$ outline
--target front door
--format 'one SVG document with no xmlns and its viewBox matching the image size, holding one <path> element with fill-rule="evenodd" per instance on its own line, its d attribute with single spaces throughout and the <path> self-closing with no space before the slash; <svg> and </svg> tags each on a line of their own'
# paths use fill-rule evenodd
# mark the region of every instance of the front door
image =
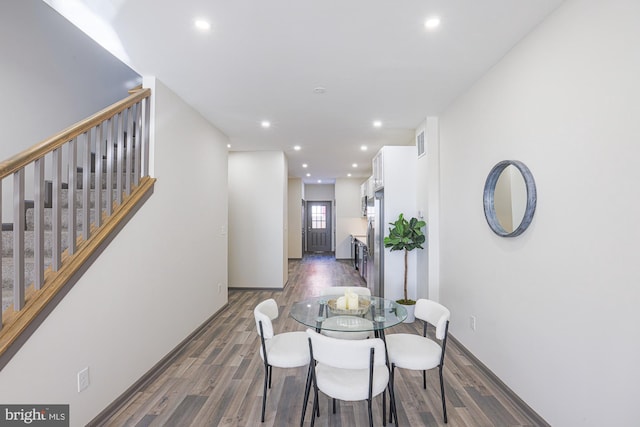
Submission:
<svg viewBox="0 0 640 427">
<path fill-rule="evenodd" d="M 307 214 L 307 251 L 312 252 L 327 252 L 331 251 L 331 217 L 331 202 L 314 202 L 308 201 L 306 210 Z"/>
</svg>

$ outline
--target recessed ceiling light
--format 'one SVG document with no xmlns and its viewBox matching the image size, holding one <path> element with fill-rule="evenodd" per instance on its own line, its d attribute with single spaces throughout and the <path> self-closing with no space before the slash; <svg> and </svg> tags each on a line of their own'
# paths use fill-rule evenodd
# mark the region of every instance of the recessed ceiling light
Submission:
<svg viewBox="0 0 640 427">
<path fill-rule="evenodd" d="M 307 168 L 308 166 L 308 164 L 304 163 L 302 165 L 303 168 Z"/>
<path fill-rule="evenodd" d="M 358 166 L 358 164 L 357 163 L 353 163 L 352 166 L 353 168 L 357 168 Z"/>
<path fill-rule="evenodd" d="M 363 145 L 360 147 L 361 151 L 367 151 L 368 147 L 365 145 Z"/>
<path fill-rule="evenodd" d="M 347 176 L 350 177 L 353 175 L 350 173 L 348 173 Z"/>
<path fill-rule="evenodd" d="M 324 94 L 326 91 L 327 90 L 323 87 L 317 87 L 313 89 L 313 92 L 316 94 Z"/>
<path fill-rule="evenodd" d="M 227 148 L 231 148 L 231 144 L 227 144 Z"/>
<path fill-rule="evenodd" d="M 428 18 L 425 22 L 425 28 L 429 30 L 433 30 L 439 27 L 440 25 L 440 18 L 436 16 Z"/>
<path fill-rule="evenodd" d="M 210 30 L 211 26 L 209 22 L 205 20 L 201 19 L 196 19 L 194 22 L 195 27 L 200 30 L 205 31 L 206 31 Z"/>
<path fill-rule="evenodd" d="M 272 125 L 271 124 L 269 121 L 265 120 L 264 120 L 261 122 L 261 126 L 264 128 L 268 128 Z"/>
<path fill-rule="evenodd" d="M 322 183 L 322 180 L 318 179 L 317 182 L 318 183 Z"/>
<path fill-rule="evenodd" d="M 373 126 L 377 128 L 380 128 L 382 126 L 382 122 L 378 120 L 377 120 L 373 122 Z"/>
<path fill-rule="evenodd" d="M 297 145 L 296 145 L 292 148 L 296 151 L 300 151 L 301 150 L 301 146 Z"/>
<path fill-rule="evenodd" d="M 309 177 L 312 175 L 309 173 L 307 173 L 306 176 Z"/>
</svg>

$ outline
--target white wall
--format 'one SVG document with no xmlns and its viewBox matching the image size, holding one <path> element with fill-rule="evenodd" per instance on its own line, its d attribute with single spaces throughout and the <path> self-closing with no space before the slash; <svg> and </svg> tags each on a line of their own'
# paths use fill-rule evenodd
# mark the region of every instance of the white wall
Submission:
<svg viewBox="0 0 640 427">
<path fill-rule="evenodd" d="M 335 250 L 335 255 L 337 259 L 347 259 L 351 257 L 350 238 L 351 234 L 366 234 L 366 220 L 361 215 L 361 209 L 360 182 L 356 179 L 336 179 L 335 184 L 304 184 L 305 201 L 331 201 L 333 209 L 332 216 L 333 228 L 332 239 Z"/>
<path fill-rule="evenodd" d="M 153 90 L 155 102 L 155 192 L 16 355 L 0 373 L 0 401 L 4 403 L 46 402 L 70 404 L 71 426 L 84 426 L 195 329 L 227 303 L 227 236 L 219 232 L 227 223 L 227 138 L 212 126 L 159 81 Z M 81 393 L 77 392 L 76 374 L 85 367 L 90 368 L 90 387 Z M 149 79 L 144 85 L 154 86 L 154 79 Z"/>
<path fill-rule="evenodd" d="M 638 326 L 640 322 L 640 264 L 638 260 L 640 201 L 638 195 L 640 142 L 640 25 L 640 2 L 633 0 L 569 0 L 529 35 L 469 91 L 458 99 L 441 117 L 441 301 L 452 310 L 451 332 L 552 426 L 637 425 L 637 385 L 640 381 Z M 483 215 L 482 190 L 488 173 L 498 160 L 517 159 L 528 165 L 537 183 L 538 205 L 531 227 L 518 238 L 500 238 L 489 229 Z M 473 333 L 468 325 L 471 314 L 477 317 L 477 330 Z"/>
<path fill-rule="evenodd" d="M 382 148 L 383 154 L 384 182 L 384 217 L 382 225 L 383 236 L 388 236 L 390 225 L 388 224 L 396 221 L 401 212 L 407 220 L 417 216 L 417 151 L 415 146 L 386 146 Z M 395 300 L 404 298 L 403 288 L 404 280 L 404 251 L 392 251 L 386 248 L 384 252 L 384 297 Z M 417 253 L 421 249 L 417 249 L 408 253 L 407 280 L 407 297 L 414 300 L 417 295 Z"/>
<path fill-rule="evenodd" d="M 440 152 L 439 117 L 429 117 L 416 128 L 416 137 L 420 132 L 425 131 L 425 154 L 416 161 L 416 204 L 417 212 L 416 216 L 426 222 L 425 234 L 427 238 L 422 250 L 416 251 L 416 297 L 421 298 L 428 298 L 439 302 L 440 270 Z"/>
<path fill-rule="evenodd" d="M 288 259 L 289 249 L 289 232 L 288 234 L 289 217 L 288 206 L 289 208 L 288 195 L 288 162 L 286 156 L 284 156 L 284 177 L 283 184 L 281 188 L 282 192 L 282 204 L 283 218 L 282 222 L 283 226 L 281 233 L 281 239 L 283 247 L 281 262 L 283 283 L 287 283 L 288 279 L 289 263 Z"/>
<path fill-rule="evenodd" d="M 305 201 L 335 201 L 335 184 L 305 184 Z"/>
<path fill-rule="evenodd" d="M 429 235 L 429 230 L 433 227 L 428 218 L 429 198 L 429 173 L 430 169 L 429 164 L 431 153 L 429 150 L 429 139 L 426 130 L 427 125 L 425 121 L 418 126 L 415 133 L 416 137 L 422 132 L 424 132 L 425 140 L 425 154 L 417 159 L 416 164 L 416 203 L 417 213 L 416 217 L 425 221 L 427 225 L 424 230 L 427 240 L 423 250 L 416 251 L 416 298 L 430 298 L 428 290 L 429 282 L 429 244 L 433 241 Z M 438 208 L 438 205 L 433 206 Z"/>
<path fill-rule="evenodd" d="M 302 247 L 302 198 L 303 184 L 301 178 L 288 178 L 288 185 L 288 259 L 301 259 L 303 254 Z"/>
<path fill-rule="evenodd" d="M 360 188 L 362 182 L 357 179 L 351 177 L 346 179 L 336 179 L 335 186 L 335 198 L 336 236 L 335 253 L 336 259 L 347 259 L 351 258 L 351 234 L 357 234 L 362 235 L 366 234 L 367 222 L 366 218 L 362 216 Z"/>
<path fill-rule="evenodd" d="M 0 127 L 2 134 L 0 145 L 0 162 L 47 138 L 128 95 L 127 90 L 142 82 L 141 78 L 129 68 L 99 46 L 92 40 L 43 2 L 39 0 L 0 1 L 0 57 L 2 61 L 0 68 Z M 12 178 L 3 180 L 4 222 L 12 222 L 12 210 L 7 208 L 12 206 Z M 26 192 L 30 196 L 33 172 L 31 168 L 26 175 Z"/>
<path fill-rule="evenodd" d="M 284 245 L 286 238 L 286 219 L 285 215 L 287 203 L 286 197 L 288 180 L 286 159 L 283 152 L 276 151 L 262 151 L 258 152 L 233 152 L 229 154 L 229 287 L 252 288 L 282 288 L 287 281 L 287 271 L 284 267 L 287 261 L 287 254 Z"/>
</svg>

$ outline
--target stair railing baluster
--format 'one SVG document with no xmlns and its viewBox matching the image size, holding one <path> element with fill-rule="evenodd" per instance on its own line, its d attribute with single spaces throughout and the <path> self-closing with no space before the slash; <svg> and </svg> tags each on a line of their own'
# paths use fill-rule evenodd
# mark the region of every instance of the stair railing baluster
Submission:
<svg viewBox="0 0 640 427">
<path fill-rule="evenodd" d="M 113 211 L 113 183 L 114 161 L 114 138 L 113 131 L 116 127 L 120 115 L 116 113 L 110 121 L 110 123 L 107 128 L 106 154 L 107 160 L 106 180 L 107 198 L 105 202 L 106 212 L 106 216 L 111 216 Z"/>
<path fill-rule="evenodd" d="M 124 155 L 124 138 L 123 131 L 124 133 L 123 125 L 124 127 L 125 116 L 126 110 L 120 113 L 118 120 L 116 160 L 116 187 L 117 191 L 116 196 L 116 201 L 118 206 L 122 205 L 123 182 L 122 183 L 123 166 L 122 162 Z"/>
<path fill-rule="evenodd" d="M 136 115 L 135 124 L 134 146 L 135 155 L 134 172 L 133 179 L 134 177 L 134 186 L 138 186 L 140 182 L 141 160 L 141 142 L 140 137 L 142 126 L 142 107 L 141 102 L 137 102 L 135 106 Z"/>
<path fill-rule="evenodd" d="M 134 116 L 132 106 L 127 111 L 127 129 L 125 161 L 125 170 L 124 174 L 125 184 L 125 193 L 128 197 L 131 193 L 131 185 L 132 179 L 131 179 L 133 151 L 133 126 Z"/>
<path fill-rule="evenodd" d="M 100 227 L 102 223 L 102 190 L 103 168 L 103 134 L 105 123 L 103 122 L 96 128 L 95 151 L 94 161 L 95 165 L 95 180 L 94 201 L 95 221 L 96 228 Z M 110 120 L 106 120 L 106 125 L 109 126 Z"/>
<path fill-rule="evenodd" d="M 24 167 L 14 173 L 14 212 L 13 235 L 13 259 L 14 275 L 13 292 L 14 300 L 13 305 L 16 312 L 23 308 L 25 300 L 24 271 L 25 264 L 24 259 L 25 204 L 25 182 Z"/>
<path fill-rule="evenodd" d="M 44 180 L 45 170 L 45 157 L 41 157 L 35 161 L 34 174 L 34 232 L 34 289 L 38 290 L 42 288 L 44 281 L 44 203 L 44 194 L 45 184 Z"/>
<path fill-rule="evenodd" d="M 83 198 L 82 209 L 82 217 L 83 221 L 82 226 L 82 235 L 84 240 L 88 240 L 90 236 L 90 201 L 91 179 L 91 168 L 92 140 L 92 129 L 89 129 L 85 134 L 83 174 L 82 173 L 83 181 L 83 187 L 82 194 Z"/>
<path fill-rule="evenodd" d="M 77 189 L 77 136 L 67 143 L 69 148 L 68 157 L 68 222 L 67 226 L 68 244 L 68 255 L 74 255 L 76 248 L 76 212 L 75 193 Z"/>
<path fill-rule="evenodd" d="M 141 127 L 142 134 L 141 134 L 143 170 L 142 172 L 143 176 L 148 176 L 150 169 L 149 165 L 150 165 L 149 141 L 150 129 L 150 98 L 148 97 L 143 99 L 141 103 L 143 107 L 143 124 Z"/>
<path fill-rule="evenodd" d="M 61 264 L 61 256 L 62 252 L 61 245 L 62 240 L 61 231 L 61 195 L 62 181 L 61 177 L 62 171 L 62 147 L 53 150 L 52 156 L 52 241 L 52 270 L 55 272 L 59 271 Z"/>
</svg>

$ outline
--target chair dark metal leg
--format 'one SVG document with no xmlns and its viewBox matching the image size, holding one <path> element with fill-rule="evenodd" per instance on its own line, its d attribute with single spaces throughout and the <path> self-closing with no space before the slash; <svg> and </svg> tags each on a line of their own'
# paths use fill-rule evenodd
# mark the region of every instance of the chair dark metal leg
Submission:
<svg viewBox="0 0 640 427">
<path fill-rule="evenodd" d="M 312 414 L 311 427 L 313 427 L 315 423 L 315 420 L 316 416 L 320 416 L 319 407 L 318 390 L 314 372 L 312 370 L 312 381 L 314 389 L 314 404 Z"/>
<path fill-rule="evenodd" d="M 395 364 L 392 364 L 390 370 L 389 388 L 390 392 L 390 401 L 389 422 L 393 422 L 394 412 L 393 405 L 395 405 L 395 401 L 393 392 L 394 384 L 394 378 Z M 397 422 L 397 417 L 396 420 Z"/>
<path fill-rule="evenodd" d="M 269 366 L 268 370 L 269 372 L 268 376 L 269 378 L 269 383 L 268 385 L 270 390 L 271 386 L 272 370 L 272 366 Z"/>
<path fill-rule="evenodd" d="M 369 426 L 372 427 L 373 427 L 372 410 L 372 404 L 371 399 L 367 399 L 368 408 L 369 422 Z"/>
<path fill-rule="evenodd" d="M 302 426 L 303 425 L 306 413 L 306 409 L 308 404 L 309 395 L 311 386 L 311 372 L 312 366 L 310 363 L 307 375 L 304 396 L 303 405 L 302 410 L 301 421 L 300 425 Z"/>
<path fill-rule="evenodd" d="M 396 402 L 395 398 L 394 383 L 394 375 L 395 365 L 393 365 L 392 374 L 391 374 L 389 391 L 390 395 L 390 409 L 389 422 L 393 422 L 394 419 L 396 427 L 398 426 L 398 418 Z"/>
<path fill-rule="evenodd" d="M 336 399 L 334 398 L 332 398 L 332 408 L 333 414 L 336 414 Z"/>
<path fill-rule="evenodd" d="M 441 393 L 442 403 L 443 407 L 444 423 L 448 423 L 447 416 L 445 394 L 443 378 L 443 369 L 442 365 L 440 365 L 439 370 L 440 383 Z"/>
<path fill-rule="evenodd" d="M 307 385 L 307 391 L 309 387 L 309 384 L 313 384 L 314 390 L 314 403 L 312 411 L 314 416 L 312 419 L 312 426 L 316 413 L 319 418 L 320 414 L 318 396 L 318 392 L 315 374 L 315 369 L 316 363 L 313 354 L 313 350 L 311 338 L 308 338 L 309 347 L 310 355 L 310 363 L 308 372 Z M 304 411 L 306 411 L 306 399 L 305 401 L 305 406 L 303 409 L 303 422 L 304 420 Z M 322 314 L 322 310 L 323 304 L 321 304 L 321 308 L 319 314 Z"/>
<path fill-rule="evenodd" d="M 382 401 L 383 399 L 382 405 L 383 415 L 382 420 L 383 418 L 383 426 L 386 426 L 386 391 L 383 391 L 382 396 Z"/>
<path fill-rule="evenodd" d="M 315 410 L 313 411 L 312 412 L 311 427 L 314 427 L 315 423 L 316 416 L 316 412 Z M 318 397 L 314 398 L 314 407 L 317 403 L 317 398 Z"/>
<path fill-rule="evenodd" d="M 265 363 L 265 374 L 263 391 L 262 412 L 261 418 L 261 422 L 264 422 L 265 418 L 266 401 L 267 395 L 267 386 L 269 374 L 269 368 Z"/>
<path fill-rule="evenodd" d="M 393 419 L 394 417 L 396 427 L 399 426 L 398 415 L 397 410 L 397 406 L 395 398 L 395 393 L 393 389 L 391 391 L 391 396 L 393 412 Z"/>
<path fill-rule="evenodd" d="M 424 370 L 422 371 L 423 375 L 423 387 L 426 391 L 427 386 L 426 388 L 426 370 Z"/>
</svg>

